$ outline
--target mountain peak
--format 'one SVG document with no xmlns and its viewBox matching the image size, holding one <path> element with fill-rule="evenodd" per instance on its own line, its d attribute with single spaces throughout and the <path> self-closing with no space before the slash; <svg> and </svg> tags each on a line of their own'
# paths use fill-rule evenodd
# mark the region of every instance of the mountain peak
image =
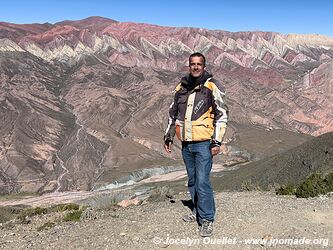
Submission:
<svg viewBox="0 0 333 250">
<path fill-rule="evenodd" d="M 112 19 L 111 19 L 98 16 L 92 16 L 87 18 L 79 20 L 67 20 L 55 23 L 55 25 L 68 25 L 73 26 L 80 29 L 88 29 L 92 31 L 100 30 L 103 29 L 112 24 L 118 23 L 119 22 Z"/>
</svg>

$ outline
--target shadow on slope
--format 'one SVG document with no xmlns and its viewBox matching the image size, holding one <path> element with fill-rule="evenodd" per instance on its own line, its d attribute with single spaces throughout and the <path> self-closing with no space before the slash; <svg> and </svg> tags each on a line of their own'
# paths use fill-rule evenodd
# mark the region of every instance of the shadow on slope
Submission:
<svg viewBox="0 0 333 250">
<path fill-rule="evenodd" d="M 271 157 L 247 164 L 234 171 L 230 171 L 219 177 L 212 177 L 212 180 L 215 190 L 239 190 L 262 189 L 269 189 L 289 184 L 296 185 L 303 181 L 311 174 L 317 172 L 325 174 L 333 171 L 333 132 L 329 132 L 304 143 L 288 151 L 271 156 Z"/>
</svg>

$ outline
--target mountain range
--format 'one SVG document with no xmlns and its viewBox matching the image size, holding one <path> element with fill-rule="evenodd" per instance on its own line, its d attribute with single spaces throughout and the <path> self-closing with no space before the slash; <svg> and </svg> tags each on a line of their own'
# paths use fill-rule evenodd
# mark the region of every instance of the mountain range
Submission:
<svg viewBox="0 0 333 250">
<path fill-rule="evenodd" d="M 177 28 L 138 23 L 126 23 L 100 17 L 90 17 L 79 21 L 64 21 L 53 24 L 16 24 L 0 22 L 0 133 L 1 137 L 0 152 L 0 193 L 23 192 L 53 192 L 71 190 L 91 190 L 102 184 L 108 183 L 135 170 L 159 166 L 181 164 L 179 142 L 175 143 L 175 152 L 170 155 L 164 154 L 162 140 L 167 120 L 168 109 L 172 99 L 172 92 L 182 76 L 188 74 L 188 56 L 195 51 L 203 53 L 207 60 L 207 69 L 226 87 L 230 118 L 225 143 L 229 149 L 228 160 L 233 161 L 237 150 L 249 152 L 253 143 L 269 131 L 286 131 L 273 139 L 276 143 L 270 154 L 296 146 L 314 136 L 318 136 L 333 130 L 333 38 L 321 35 L 282 34 L 271 32 L 233 32 L 195 28 Z M 244 144 L 241 139 L 254 129 L 258 132 Z M 262 158 L 265 153 L 252 152 Z M 296 139 L 291 142 L 290 137 L 291 132 Z"/>
</svg>

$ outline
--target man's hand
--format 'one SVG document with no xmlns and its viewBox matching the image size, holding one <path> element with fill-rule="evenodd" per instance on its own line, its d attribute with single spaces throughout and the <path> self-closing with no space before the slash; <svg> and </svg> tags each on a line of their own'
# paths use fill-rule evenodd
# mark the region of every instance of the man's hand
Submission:
<svg viewBox="0 0 333 250">
<path fill-rule="evenodd" d="M 212 148 L 211 148 L 210 152 L 211 151 L 213 156 L 218 154 L 221 153 L 225 155 L 229 154 L 228 153 L 228 148 L 223 144 L 219 147 L 220 146 L 216 146 Z"/>
<path fill-rule="evenodd" d="M 211 152 L 212 156 L 214 156 L 218 154 L 219 154 L 220 150 L 220 146 L 216 146 L 212 148 L 211 147 Z"/>
<path fill-rule="evenodd" d="M 167 143 L 169 144 L 164 144 L 165 151 L 168 153 L 171 153 L 171 144 L 173 143 L 169 142 Z"/>
</svg>

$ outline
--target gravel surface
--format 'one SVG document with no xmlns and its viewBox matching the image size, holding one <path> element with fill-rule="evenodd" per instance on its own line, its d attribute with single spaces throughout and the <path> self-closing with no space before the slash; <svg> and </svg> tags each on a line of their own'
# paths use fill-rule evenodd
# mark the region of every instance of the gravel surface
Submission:
<svg viewBox="0 0 333 250">
<path fill-rule="evenodd" d="M 217 208 L 216 219 L 214 223 L 214 235 L 210 238 L 201 238 L 198 233 L 198 227 L 196 223 L 185 223 L 180 218 L 190 210 L 183 203 L 190 198 L 187 193 L 178 193 L 173 199 L 160 202 L 144 202 L 140 205 L 125 208 L 115 207 L 109 210 L 87 210 L 80 222 L 56 222 L 55 226 L 47 230 L 37 231 L 38 227 L 49 221 L 57 221 L 58 214 L 46 214 L 32 217 L 30 224 L 17 224 L 12 222 L 1 224 L 0 229 L 0 248 L 9 249 L 158 249 L 162 248 L 173 249 L 275 249 L 333 249 L 333 215 L 332 210 L 333 196 L 323 196 L 315 198 L 301 199 L 290 196 L 278 196 L 271 192 L 250 192 L 227 192 L 215 193 Z M 265 242 L 249 243 L 250 239 L 268 240 Z"/>
</svg>

